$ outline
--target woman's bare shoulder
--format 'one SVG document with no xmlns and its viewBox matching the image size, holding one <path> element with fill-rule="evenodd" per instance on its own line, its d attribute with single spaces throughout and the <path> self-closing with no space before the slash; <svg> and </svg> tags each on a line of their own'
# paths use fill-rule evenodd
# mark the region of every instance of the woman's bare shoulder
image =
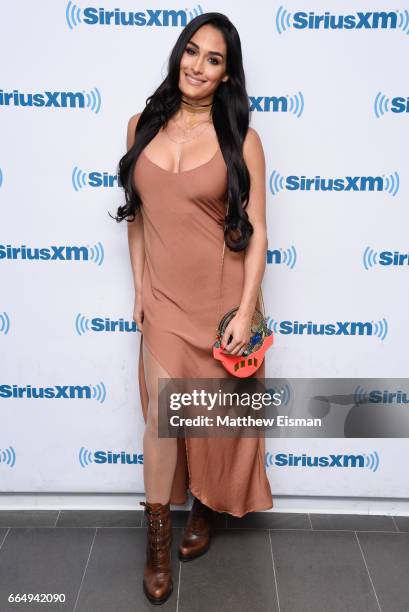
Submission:
<svg viewBox="0 0 409 612">
<path fill-rule="evenodd" d="M 141 113 L 138 113 L 131 116 L 128 122 L 127 133 L 127 148 L 128 150 L 132 147 L 134 143 L 137 126 Z"/>
<path fill-rule="evenodd" d="M 133 115 L 132 115 L 129 120 L 128 123 L 131 127 L 135 129 L 137 126 L 137 124 L 142 113 L 137 113 Z"/>
<path fill-rule="evenodd" d="M 264 152 L 262 142 L 260 137 L 257 131 L 253 128 L 249 126 L 243 145 L 243 156 L 245 160 L 247 165 L 252 165 L 257 164 L 264 165 Z"/>
<path fill-rule="evenodd" d="M 249 127 L 244 141 L 244 145 L 242 146 L 253 147 L 258 147 L 262 146 L 261 139 L 258 133 L 254 128 L 250 127 Z"/>
</svg>

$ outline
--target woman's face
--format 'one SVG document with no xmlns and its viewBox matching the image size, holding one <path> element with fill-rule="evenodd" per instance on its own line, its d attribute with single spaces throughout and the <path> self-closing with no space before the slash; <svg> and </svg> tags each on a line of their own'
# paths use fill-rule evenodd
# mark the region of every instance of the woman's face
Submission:
<svg viewBox="0 0 409 612">
<path fill-rule="evenodd" d="M 226 44 L 221 31 L 212 26 L 207 24 L 198 29 L 187 44 L 181 59 L 180 66 L 179 87 L 184 97 L 196 100 L 211 99 L 216 89 L 222 81 L 227 81 L 229 77 L 226 73 Z"/>
</svg>

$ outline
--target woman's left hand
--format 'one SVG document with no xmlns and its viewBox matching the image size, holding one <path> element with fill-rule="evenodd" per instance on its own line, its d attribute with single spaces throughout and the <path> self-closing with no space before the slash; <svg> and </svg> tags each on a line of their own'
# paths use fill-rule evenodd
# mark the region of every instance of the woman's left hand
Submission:
<svg viewBox="0 0 409 612">
<path fill-rule="evenodd" d="M 221 340 L 221 346 L 223 354 L 236 355 L 241 355 L 241 349 L 245 347 L 250 340 L 251 334 L 251 327 L 252 315 L 245 315 L 237 313 L 227 326 L 225 331 Z M 231 335 L 233 337 L 228 345 L 227 342 Z"/>
</svg>

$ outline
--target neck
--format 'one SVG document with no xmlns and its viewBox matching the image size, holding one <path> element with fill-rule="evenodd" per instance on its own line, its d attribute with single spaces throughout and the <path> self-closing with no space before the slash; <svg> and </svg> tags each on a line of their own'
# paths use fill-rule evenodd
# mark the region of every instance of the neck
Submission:
<svg viewBox="0 0 409 612">
<path fill-rule="evenodd" d="M 205 98 L 198 100 L 192 99 L 184 95 L 182 95 L 180 107 L 180 115 L 190 121 L 196 122 L 194 120 L 205 119 L 206 117 L 210 118 L 211 114 L 212 104 L 212 98 Z"/>
<path fill-rule="evenodd" d="M 191 112 L 202 112 L 210 109 L 212 105 L 212 99 L 208 98 L 197 100 L 192 99 L 182 95 L 181 101 L 181 105 Z"/>
</svg>

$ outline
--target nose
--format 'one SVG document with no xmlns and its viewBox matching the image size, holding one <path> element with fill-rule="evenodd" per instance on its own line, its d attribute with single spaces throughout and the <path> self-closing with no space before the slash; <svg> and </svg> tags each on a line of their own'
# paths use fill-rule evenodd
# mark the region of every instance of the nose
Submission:
<svg viewBox="0 0 409 612">
<path fill-rule="evenodd" d="M 196 74 L 202 72 L 202 68 L 201 70 L 202 64 L 202 60 L 199 55 L 193 63 L 192 68 L 194 73 Z"/>
</svg>

